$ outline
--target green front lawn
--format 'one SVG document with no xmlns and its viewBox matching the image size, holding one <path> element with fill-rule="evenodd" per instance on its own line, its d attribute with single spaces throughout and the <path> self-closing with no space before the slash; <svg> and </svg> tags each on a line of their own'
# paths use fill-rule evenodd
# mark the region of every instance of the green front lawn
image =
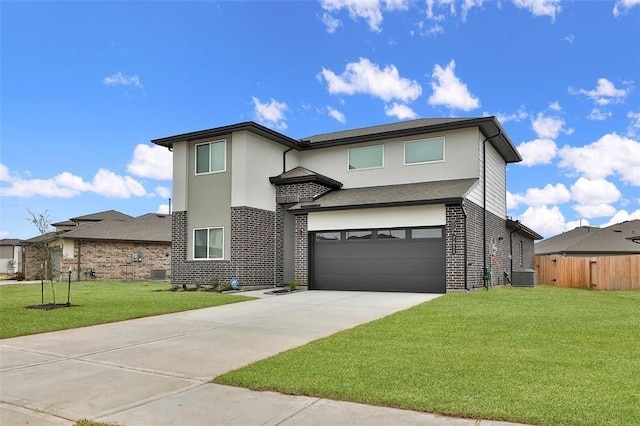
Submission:
<svg viewBox="0 0 640 426">
<path fill-rule="evenodd" d="M 171 292 L 169 283 L 147 282 L 72 282 L 70 303 L 73 306 L 51 310 L 26 309 L 27 306 L 41 304 L 41 284 L 21 284 L 0 286 L 0 338 L 5 338 L 92 325 L 220 305 L 248 300 L 246 296 L 203 292 Z M 67 303 L 67 283 L 56 283 L 56 303 Z M 50 284 L 45 283 L 45 303 L 52 303 Z"/>
<path fill-rule="evenodd" d="M 533 289 L 504 288 L 467 294 L 448 294 L 435 300 L 385 318 L 294 349 L 216 378 L 214 382 L 251 388 L 439 413 L 447 415 L 549 425 L 636 425 L 640 423 L 640 292 L 598 292 L 585 290 L 540 287 Z"/>
</svg>

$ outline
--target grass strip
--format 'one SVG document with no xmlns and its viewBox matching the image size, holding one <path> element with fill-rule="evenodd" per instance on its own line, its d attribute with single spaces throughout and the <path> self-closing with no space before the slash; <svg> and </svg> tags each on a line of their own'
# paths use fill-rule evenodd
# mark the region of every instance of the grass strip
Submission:
<svg viewBox="0 0 640 426">
<path fill-rule="evenodd" d="M 211 292 L 172 292 L 167 282 L 107 282 L 92 281 L 88 282 L 72 282 L 70 301 L 72 306 L 50 310 L 27 309 L 27 306 L 41 304 L 41 284 L 21 284 L 0 286 L 0 338 L 5 338 L 87 326 L 182 311 L 202 308 L 249 300 L 252 298 L 236 294 L 222 294 Z M 67 283 L 56 283 L 56 303 L 67 303 Z M 52 303 L 51 285 L 45 282 L 45 303 Z"/>
<path fill-rule="evenodd" d="M 213 379 L 217 383 L 298 395 L 306 395 L 466 417 L 551 425 L 637 425 L 640 421 L 640 292 L 599 292 L 586 290 L 538 287 L 534 289 L 504 288 L 467 294 L 450 294 L 416 307 L 283 353 Z"/>
</svg>

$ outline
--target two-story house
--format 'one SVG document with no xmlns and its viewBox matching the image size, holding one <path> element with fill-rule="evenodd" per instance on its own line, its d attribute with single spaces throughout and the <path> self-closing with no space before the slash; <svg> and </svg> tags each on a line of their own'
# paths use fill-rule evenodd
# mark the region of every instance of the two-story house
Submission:
<svg viewBox="0 0 640 426">
<path fill-rule="evenodd" d="M 158 139 L 151 141 L 173 151 L 172 283 L 177 286 L 208 283 L 214 278 L 226 283 L 233 279 L 246 288 L 280 285 L 295 279 L 312 289 L 432 292 L 493 286 L 508 282 L 513 268 L 533 268 L 533 241 L 542 237 L 522 224 L 506 218 L 506 164 L 523 160 L 495 117 L 422 119 L 319 135 L 296 140 L 252 122 L 246 122 Z"/>
</svg>

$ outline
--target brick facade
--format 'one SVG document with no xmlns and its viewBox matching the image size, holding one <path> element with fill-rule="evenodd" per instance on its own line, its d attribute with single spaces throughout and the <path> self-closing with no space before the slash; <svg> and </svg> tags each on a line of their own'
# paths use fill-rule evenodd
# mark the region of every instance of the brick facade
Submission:
<svg viewBox="0 0 640 426">
<path fill-rule="evenodd" d="M 284 221 L 285 209 L 307 197 L 317 197 L 331 190 L 329 186 L 314 182 L 306 182 L 303 183 L 278 184 L 276 187 L 276 199 L 278 203 L 276 214 L 276 282 L 284 285 Z M 301 286 L 308 286 L 308 264 L 309 260 L 308 245 L 307 214 L 295 217 L 294 257 L 294 279 L 298 280 Z"/>
<path fill-rule="evenodd" d="M 53 249 L 53 267 L 56 272 L 54 278 L 56 280 L 67 280 L 70 267 L 72 272 L 72 280 L 84 280 L 90 277 L 86 273 L 89 268 L 95 270 L 95 279 L 108 281 L 119 280 L 151 280 L 151 269 L 165 269 L 168 279 L 171 274 L 171 243 L 145 243 L 110 241 L 94 241 L 74 240 L 74 258 L 62 258 L 60 247 Z M 43 250 L 39 245 L 30 245 L 25 248 L 25 278 L 29 280 L 40 279 L 42 265 L 44 261 Z M 140 252 L 142 259 L 138 262 L 132 261 L 132 254 Z"/>
<path fill-rule="evenodd" d="M 464 290 L 464 268 L 465 233 L 464 220 L 466 211 L 467 229 L 466 237 L 467 251 L 466 267 L 467 271 L 467 285 L 469 290 L 484 287 L 483 271 L 485 263 L 484 258 L 486 253 L 486 266 L 490 274 L 490 278 L 487 282 L 487 286 L 491 287 L 505 284 L 505 273 L 510 274 L 510 259 L 509 230 L 506 226 L 506 220 L 501 218 L 490 212 L 486 212 L 486 248 L 484 247 L 483 216 L 483 208 L 467 200 L 464 209 L 458 205 L 450 205 L 446 207 L 446 230 L 447 258 L 446 262 L 447 290 Z M 529 243 L 525 244 L 533 253 L 533 241 L 529 239 Z M 531 265 L 534 259 L 531 254 Z M 454 254 L 454 240 L 456 241 Z"/>
<path fill-rule="evenodd" d="M 229 260 L 187 260 L 188 229 L 187 224 L 188 211 L 173 212 L 172 229 L 172 282 L 173 286 L 210 284 L 212 279 L 217 279 L 221 283 L 229 283 L 232 278 L 238 278 L 238 284 L 245 289 L 270 287 L 276 284 L 276 261 L 275 257 L 276 239 L 276 212 L 248 207 L 231 207 L 231 227 L 230 232 L 231 244 Z"/>
<path fill-rule="evenodd" d="M 301 197 L 315 196 L 330 189 L 314 183 L 277 185 L 277 199 L 288 203 L 278 204 L 275 212 L 246 207 L 235 207 L 231 209 L 231 251 L 230 260 L 217 261 L 187 260 L 187 212 L 174 212 L 172 226 L 172 284 L 177 285 L 210 284 L 212 277 L 226 283 L 233 277 L 237 277 L 241 286 L 246 289 L 283 285 L 284 217 L 289 203 L 299 201 Z M 506 284 L 505 273 L 509 274 L 511 266 L 509 238 L 510 233 L 505 220 L 487 211 L 486 218 L 486 249 L 483 238 L 483 208 L 467 200 L 464 209 L 459 205 L 446 205 L 446 290 L 463 290 L 465 286 L 465 271 L 468 290 L 483 288 L 485 283 L 483 278 L 484 256 L 486 252 L 486 266 L 491 274 L 486 284 L 490 287 Z M 294 240 L 294 275 L 303 287 L 308 285 L 309 265 L 309 237 L 306 214 L 295 215 Z M 533 265 L 533 241 L 517 233 L 513 233 L 514 269 L 522 269 L 516 262 L 520 240 L 523 240 L 524 265 Z"/>
<path fill-rule="evenodd" d="M 309 253 L 308 220 L 308 216 L 305 214 L 295 216 L 295 239 L 294 243 L 295 257 L 295 278 L 301 283 L 299 285 L 308 286 L 309 260 Z"/>
<path fill-rule="evenodd" d="M 303 198 L 308 197 L 315 197 L 325 193 L 332 189 L 329 186 L 314 182 L 305 182 L 307 183 L 302 183 L 280 184 L 276 186 L 276 200 L 278 204 L 297 203 Z"/>
<path fill-rule="evenodd" d="M 446 223 L 445 227 L 446 249 L 446 283 L 448 290 L 459 290 L 464 289 L 465 277 L 465 257 L 464 253 L 465 247 L 465 227 L 464 214 L 462 208 L 458 205 L 446 205 Z"/>
</svg>

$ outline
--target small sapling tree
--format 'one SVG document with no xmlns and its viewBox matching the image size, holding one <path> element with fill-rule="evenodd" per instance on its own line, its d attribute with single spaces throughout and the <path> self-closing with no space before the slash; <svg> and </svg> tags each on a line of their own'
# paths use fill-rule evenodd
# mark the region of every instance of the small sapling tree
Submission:
<svg viewBox="0 0 640 426">
<path fill-rule="evenodd" d="M 42 262 L 41 279 L 50 281 L 53 301 L 53 306 L 56 307 L 56 301 L 55 288 L 53 279 L 56 271 L 55 266 L 52 261 L 53 248 L 52 244 L 57 238 L 57 234 L 53 229 L 51 223 L 51 219 L 47 211 L 39 213 L 27 209 L 29 216 L 27 219 L 31 224 L 35 226 L 40 234 L 40 236 L 34 244 L 34 247 L 39 251 Z"/>
</svg>

